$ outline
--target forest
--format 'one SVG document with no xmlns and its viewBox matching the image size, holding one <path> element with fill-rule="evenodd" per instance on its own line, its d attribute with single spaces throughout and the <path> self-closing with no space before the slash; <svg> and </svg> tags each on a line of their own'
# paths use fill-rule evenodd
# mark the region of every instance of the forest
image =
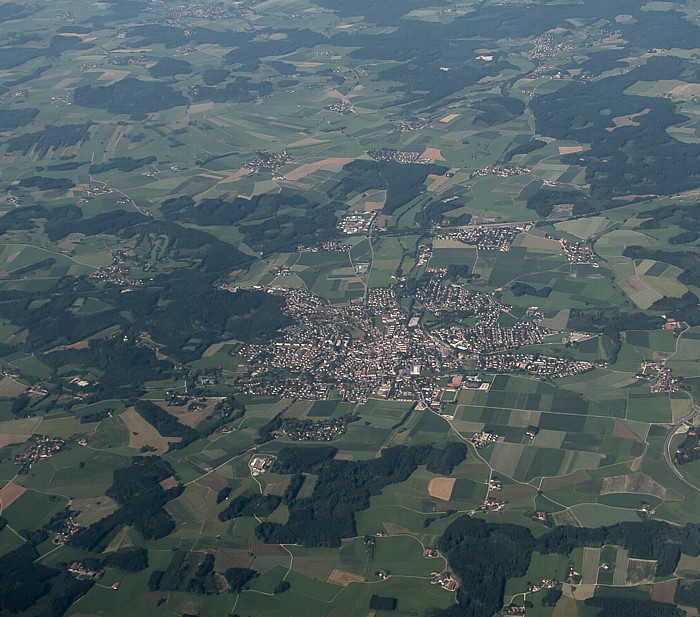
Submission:
<svg viewBox="0 0 700 617">
<path fill-rule="evenodd" d="M 145 539 L 158 539 L 167 535 L 175 528 L 175 522 L 163 506 L 169 501 L 180 495 L 184 489 L 181 484 L 166 490 L 159 483 L 173 476 L 173 471 L 169 464 L 158 457 L 132 457 L 131 465 L 125 468 L 117 469 L 113 472 L 113 484 L 105 493 L 115 500 L 120 507 L 115 512 L 85 528 L 83 528 L 70 538 L 69 544 L 90 551 L 102 551 L 118 528 L 125 524 L 134 526 Z"/>
<path fill-rule="evenodd" d="M 601 547 L 605 545 L 618 545 L 628 550 L 631 558 L 657 560 L 656 576 L 663 577 L 673 573 L 682 553 L 696 558 L 700 553 L 700 525 L 692 524 L 680 527 L 658 521 L 632 522 L 597 528 L 558 527 L 536 539 L 528 529 L 519 525 L 491 523 L 464 515 L 448 527 L 438 542 L 439 549 L 447 556 L 450 566 L 461 582 L 457 595 L 458 603 L 446 610 L 433 612 L 434 617 L 479 617 L 496 614 L 502 607 L 506 580 L 511 577 L 524 576 L 529 566 L 532 552 L 569 554 L 578 547 Z M 670 617 L 681 617 L 683 613 L 677 613 L 667 604 L 661 613 L 655 602 L 616 598 L 595 598 L 589 601 L 591 606 L 602 607 L 601 613 L 610 617 L 624 615 L 666 615 Z"/>
<path fill-rule="evenodd" d="M 140 80 L 135 78 L 127 77 L 111 85 L 105 86 L 80 86 L 74 90 L 73 99 L 74 103 L 83 107 L 104 109 L 111 113 L 118 114 L 127 114 L 133 119 L 144 119 L 147 113 L 160 111 L 187 104 L 187 99 L 178 91 L 163 83 Z"/>
<path fill-rule="evenodd" d="M 403 481 L 411 475 L 419 465 L 426 465 L 427 470 L 440 475 L 448 475 L 456 465 L 464 461 L 467 455 L 467 447 L 461 443 L 449 443 L 443 450 L 428 446 L 397 446 L 384 449 L 379 458 L 366 461 L 342 461 L 329 459 L 334 449 L 326 446 L 316 447 L 284 448 L 280 451 L 275 468 L 290 473 L 314 473 L 319 477 L 311 497 L 303 499 L 288 499 L 289 518 L 286 524 L 266 522 L 256 526 L 255 534 L 267 543 L 297 543 L 306 546 L 339 547 L 343 538 L 354 537 L 357 533 L 355 522 L 355 513 L 370 507 L 370 496 L 379 494 L 385 486 Z"/>
</svg>

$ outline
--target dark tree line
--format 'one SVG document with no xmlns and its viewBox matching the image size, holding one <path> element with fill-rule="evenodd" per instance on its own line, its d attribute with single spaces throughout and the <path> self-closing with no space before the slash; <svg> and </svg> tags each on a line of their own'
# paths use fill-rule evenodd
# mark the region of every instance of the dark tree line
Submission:
<svg viewBox="0 0 700 617">
<path fill-rule="evenodd" d="M 286 524 L 265 522 L 256 527 L 256 535 L 268 543 L 297 543 L 309 546 L 339 547 L 342 539 L 357 535 L 355 513 L 370 507 L 370 496 L 379 494 L 384 487 L 407 479 L 419 465 L 425 465 L 430 472 L 447 475 L 466 458 L 467 449 L 464 444 L 454 443 L 441 450 L 430 446 L 397 446 L 383 450 L 379 458 L 366 461 L 342 461 L 331 459 L 336 451 L 328 446 L 300 448 L 283 448 L 280 452 L 274 469 L 288 473 L 315 473 L 318 477 L 312 496 L 301 499 L 297 498 L 288 500 L 289 518 Z M 248 507 L 248 502 L 242 502 L 235 507 Z"/>
<path fill-rule="evenodd" d="M 601 547 L 605 545 L 619 545 L 628 550 L 631 558 L 657 560 L 656 576 L 663 577 L 673 573 L 682 554 L 697 557 L 700 553 L 700 524 L 690 524 L 680 527 L 657 521 L 619 523 L 612 526 L 596 528 L 558 527 L 536 539 L 528 529 L 519 525 L 490 523 L 464 515 L 451 524 L 439 540 L 438 545 L 461 583 L 457 593 L 457 604 L 443 611 L 432 611 L 433 617 L 490 617 L 501 609 L 507 578 L 525 576 L 533 551 L 568 555 L 575 549 L 581 547 Z M 621 615 L 665 615 L 669 617 L 681 617 L 682 613 L 667 605 L 663 610 L 656 603 L 616 598 L 595 598 L 588 601 L 588 605 L 601 607 L 601 614 L 617 617 Z"/>
</svg>

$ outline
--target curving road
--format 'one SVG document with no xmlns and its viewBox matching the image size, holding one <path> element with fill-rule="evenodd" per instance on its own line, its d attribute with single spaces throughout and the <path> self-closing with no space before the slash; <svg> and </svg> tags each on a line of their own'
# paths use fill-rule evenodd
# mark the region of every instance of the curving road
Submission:
<svg viewBox="0 0 700 617">
<path fill-rule="evenodd" d="M 679 428 L 684 424 L 688 423 L 692 424 L 692 420 L 700 413 L 700 408 L 695 403 L 691 395 L 691 400 L 692 404 L 690 413 L 678 421 L 670 430 L 664 442 L 664 449 L 663 454 L 666 462 L 669 467 L 678 478 L 688 486 L 696 490 L 700 491 L 700 486 L 693 483 L 684 477 L 673 460 L 670 449 L 672 439 L 676 434 Z"/>
</svg>

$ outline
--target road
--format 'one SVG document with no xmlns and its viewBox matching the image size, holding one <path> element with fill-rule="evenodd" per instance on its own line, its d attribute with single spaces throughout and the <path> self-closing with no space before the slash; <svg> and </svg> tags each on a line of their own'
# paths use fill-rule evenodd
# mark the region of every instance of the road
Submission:
<svg viewBox="0 0 700 617">
<path fill-rule="evenodd" d="M 663 454 L 666 462 L 669 467 L 678 478 L 688 486 L 696 490 L 700 491 L 700 487 L 686 479 L 680 471 L 677 465 L 674 464 L 670 449 L 672 440 L 677 431 L 683 424 L 688 423 L 692 424 L 693 419 L 700 414 L 700 407 L 697 406 L 691 396 L 692 405 L 690 413 L 678 421 L 672 428 L 667 435 L 664 443 Z"/>
</svg>

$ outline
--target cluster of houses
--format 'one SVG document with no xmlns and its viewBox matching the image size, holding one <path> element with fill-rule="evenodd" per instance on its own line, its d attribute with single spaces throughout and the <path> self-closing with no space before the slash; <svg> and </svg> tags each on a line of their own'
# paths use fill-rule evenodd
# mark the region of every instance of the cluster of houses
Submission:
<svg viewBox="0 0 700 617">
<path fill-rule="evenodd" d="M 94 570 L 86 566 L 83 562 L 75 561 L 70 564 L 67 569 L 68 572 L 79 578 L 84 577 L 93 580 L 99 580 L 106 573 L 104 568 Z"/>
<path fill-rule="evenodd" d="M 335 240 L 330 240 L 317 245 L 299 245 L 296 247 L 298 252 L 312 252 L 314 253 L 322 251 L 335 252 L 349 252 L 353 245 L 343 244 Z"/>
<path fill-rule="evenodd" d="M 672 370 L 663 363 L 644 361 L 641 365 L 641 371 L 634 376 L 639 379 L 648 379 L 652 382 L 650 387 L 652 393 L 660 393 L 675 392 L 680 390 L 678 377 L 674 376 Z"/>
<path fill-rule="evenodd" d="M 368 155 L 378 161 L 391 161 L 402 164 L 419 163 L 424 163 L 428 161 L 420 158 L 420 153 L 416 152 L 403 151 L 387 148 L 383 148 L 381 149 L 368 151 Z"/>
<path fill-rule="evenodd" d="M 486 448 L 489 444 L 498 442 L 500 436 L 490 431 L 484 430 L 474 434 L 471 438 L 470 441 L 475 448 L 480 449 Z"/>
<path fill-rule="evenodd" d="M 505 508 L 507 502 L 490 497 L 487 497 L 481 506 L 477 507 L 477 511 L 481 511 L 490 514 L 498 514 L 502 513 Z"/>
<path fill-rule="evenodd" d="M 331 441 L 335 438 L 344 434 L 347 429 L 347 420 L 344 416 L 339 418 L 331 418 L 315 421 L 308 419 L 286 418 L 281 429 L 279 431 L 279 435 L 285 435 L 291 439 L 297 441 Z"/>
<path fill-rule="evenodd" d="M 418 247 L 417 266 L 419 267 L 427 265 L 430 260 L 432 256 L 432 247 L 429 245 L 421 245 Z"/>
<path fill-rule="evenodd" d="M 287 151 L 283 151 L 280 153 L 271 153 L 267 151 L 256 151 L 256 157 L 244 163 L 243 168 L 256 172 L 263 170 L 268 170 L 272 172 L 275 172 L 292 160 L 291 156 Z"/>
<path fill-rule="evenodd" d="M 361 234 L 366 234 L 369 230 L 374 217 L 373 213 L 354 213 L 342 217 L 339 221 L 337 227 L 339 230 L 348 235 Z"/>
<path fill-rule="evenodd" d="M 517 165 L 508 166 L 496 165 L 490 165 L 473 172 L 478 176 L 484 176 L 493 174 L 497 176 L 506 178 L 531 173 L 531 168 Z"/>
<path fill-rule="evenodd" d="M 467 314 L 478 319 L 480 323 L 490 325 L 496 323 L 505 307 L 497 300 L 493 294 L 466 289 L 463 285 L 455 284 L 444 284 L 439 274 L 432 276 L 423 284 L 416 289 L 415 297 L 425 308 L 437 316 L 452 313 Z"/>
<path fill-rule="evenodd" d="M 117 286 L 126 287 L 138 286 L 143 285 L 143 281 L 138 279 L 133 280 L 129 278 L 130 268 L 124 264 L 113 264 L 113 265 L 101 267 L 90 274 L 89 278 L 95 282 L 110 283 Z"/>
<path fill-rule="evenodd" d="M 41 400 L 48 396 L 48 390 L 38 385 L 33 385 L 28 387 L 25 393 L 28 397 L 34 400 Z"/>
<path fill-rule="evenodd" d="M 590 371 L 595 367 L 595 363 L 582 361 L 575 361 L 557 357 L 531 354 L 524 354 L 507 353 L 503 354 L 482 355 L 478 362 L 479 369 L 503 373 L 528 374 L 540 377 L 561 377 L 579 374 Z"/>
<path fill-rule="evenodd" d="M 53 540 L 53 544 L 58 545 L 65 544 L 81 527 L 74 519 L 71 514 L 64 519 L 62 528 L 58 531 Z"/>
<path fill-rule="evenodd" d="M 553 579 L 544 578 L 540 583 L 532 583 L 528 585 L 528 592 L 534 593 L 538 592 L 543 589 L 554 589 L 560 584 L 557 580 Z"/>
<path fill-rule="evenodd" d="M 439 584 L 444 590 L 452 592 L 456 591 L 458 586 L 457 581 L 449 570 L 443 570 L 439 572 L 431 572 L 431 578 L 432 576 L 431 584 Z"/>
<path fill-rule="evenodd" d="M 571 243 L 565 239 L 561 239 L 560 242 L 565 252 L 567 258 L 569 262 L 577 264 L 590 264 L 595 267 L 598 266 L 595 253 L 590 245 L 580 242 Z"/>
<path fill-rule="evenodd" d="M 33 444 L 26 450 L 15 457 L 15 464 L 20 466 L 19 473 L 27 473 L 34 463 L 40 460 L 49 458 L 54 454 L 60 452 L 66 446 L 66 439 L 37 434 L 33 436 Z"/>
<path fill-rule="evenodd" d="M 428 126 L 428 122 L 424 120 L 401 120 L 396 123 L 395 127 L 397 131 L 402 132 L 412 132 L 420 130 Z"/>
<path fill-rule="evenodd" d="M 238 351 L 248 363 L 247 374 L 236 382 L 236 390 L 250 394 L 264 394 L 316 399 L 325 397 L 335 389 L 343 399 L 355 402 L 365 402 L 371 394 L 402 400 L 431 400 L 439 390 L 435 376 L 447 365 L 441 348 L 421 327 L 411 326 L 392 289 L 377 288 L 369 290 L 366 307 L 360 303 L 334 307 L 306 290 L 287 290 L 286 295 L 286 311 L 296 323 L 283 330 L 279 338 L 269 343 L 253 343 L 242 346 Z"/>
<path fill-rule="evenodd" d="M 491 491 L 501 491 L 503 487 L 502 483 L 500 479 L 496 477 L 491 477 L 489 481 L 488 490 Z"/>
<path fill-rule="evenodd" d="M 248 464 L 252 476 L 256 476 L 262 474 L 267 471 L 274 460 L 273 456 L 257 454 L 254 454 L 250 460 Z"/>
<path fill-rule="evenodd" d="M 344 115 L 356 113 L 356 109 L 351 103 L 344 101 L 337 101 L 325 107 L 326 110 L 333 112 L 339 113 Z"/>
<path fill-rule="evenodd" d="M 523 346 L 541 344 L 545 336 L 549 334 L 548 330 L 531 321 L 520 321 L 511 326 L 505 326 L 499 323 L 490 324 L 478 322 L 473 326 L 453 325 L 437 328 L 431 332 L 446 344 L 459 352 L 467 354 L 487 354 Z"/>
<path fill-rule="evenodd" d="M 481 250 L 495 250 L 503 252 L 509 251 L 516 236 L 529 228 L 530 224 L 523 226 L 497 225 L 479 226 L 460 228 L 456 230 L 442 231 L 438 231 L 434 237 L 455 240 L 468 245 L 475 245 Z"/>
</svg>

